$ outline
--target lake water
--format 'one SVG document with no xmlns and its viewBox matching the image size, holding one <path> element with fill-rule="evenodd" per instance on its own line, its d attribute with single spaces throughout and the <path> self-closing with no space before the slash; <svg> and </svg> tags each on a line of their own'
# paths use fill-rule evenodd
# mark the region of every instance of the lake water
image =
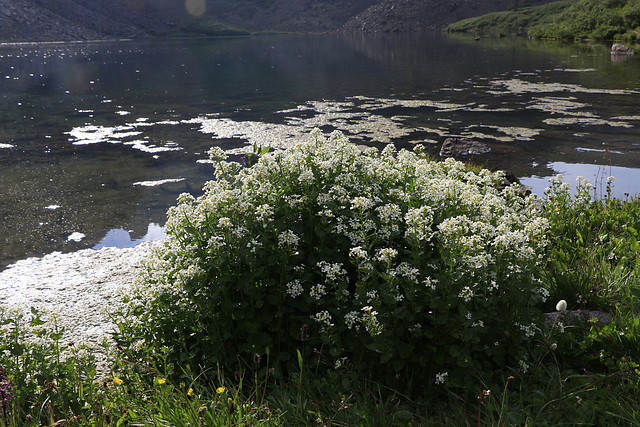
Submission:
<svg viewBox="0 0 640 427">
<path fill-rule="evenodd" d="M 140 241 L 161 238 L 166 210 L 183 191 L 199 195 L 202 185 L 212 177 L 212 166 L 206 162 L 208 148 L 217 145 L 238 156 L 255 142 L 283 149 L 315 127 L 343 130 L 355 143 L 382 146 L 391 142 L 402 148 L 424 142 L 435 155 L 446 136 L 467 136 L 486 142 L 492 151 L 470 159 L 493 168 L 509 169 L 540 194 L 551 176 L 561 172 L 572 185 L 579 174 L 598 182 L 610 174 L 616 177 L 615 195 L 637 194 L 640 175 L 640 57 L 612 61 L 608 46 L 595 44 L 566 44 L 512 38 L 479 40 L 435 34 L 344 35 L 296 36 L 46 44 L 0 45 L 0 269 L 18 259 L 59 250 L 70 251 L 88 247 L 131 246 Z"/>
</svg>

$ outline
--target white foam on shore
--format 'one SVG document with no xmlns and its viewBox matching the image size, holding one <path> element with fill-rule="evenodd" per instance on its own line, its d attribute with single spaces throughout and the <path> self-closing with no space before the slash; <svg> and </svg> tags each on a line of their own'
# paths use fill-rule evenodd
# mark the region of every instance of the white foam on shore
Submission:
<svg viewBox="0 0 640 427">
<path fill-rule="evenodd" d="M 173 183 L 185 181 L 185 178 L 179 178 L 175 179 L 167 179 L 152 181 L 146 181 L 134 182 L 133 185 L 135 186 L 139 186 L 152 187 L 162 185 L 169 183 Z"/>
<path fill-rule="evenodd" d="M 72 241 L 79 242 L 86 237 L 86 235 L 82 233 L 78 232 L 74 232 L 67 237 L 67 242 Z"/>
<path fill-rule="evenodd" d="M 40 258 L 30 258 L 16 262 L 0 272 L 0 305 L 9 308 L 20 308 L 27 311 L 33 306 L 44 313 L 56 314 L 58 326 L 64 328 L 64 342 L 84 343 L 95 352 L 99 363 L 104 363 L 105 359 L 100 343 L 109 338 L 116 329 L 106 311 L 118 307 L 121 303 L 120 295 L 132 286 L 141 268 L 141 263 L 161 241 L 142 243 L 132 248 L 121 248 L 109 247 L 98 250 L 88 249 L 66 254 L 55 252 Z"/>
</svg>

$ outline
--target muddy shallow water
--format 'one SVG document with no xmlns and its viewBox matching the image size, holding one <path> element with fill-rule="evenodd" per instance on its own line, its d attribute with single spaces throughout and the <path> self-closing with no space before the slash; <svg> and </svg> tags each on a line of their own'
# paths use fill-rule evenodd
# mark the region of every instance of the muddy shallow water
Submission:
<svg viewBox="0 0 640 427">
<path fill-rule="evenodd" d="M 207 161 L 206 151 L 216 144 L 238 157 L 255 143 L 284 149 L 315 127 L 343 130 L 356 143 L 381 147 L 390 142 L 402 148 L 424 143 L 434 155 L 447 136 L 466 136 L 487 143 L 491 151 L 471 159 L 492 168 L 510 169 L 537 193 L 542 193 L 550 176 L 563 172 L 571 184 L 579 174 L 598 182 L 610 174 L 616 176 L 615 191 L 618 196 L 637 193 L 640 174 L 640 57 L 615 60 L 609 54 L 609 46 L 594 44 L 565 44 L 517 39 L 486 39 L 452 38 L 439 34 L 405 35 L 354 35 L 280 36 L 211 39 L 0 46 L 0 216 L 0 268 L 28 256 L 106 246 L 128 247 L 145 240 L 161 239 L 166 209 L 185 191 L 198 195 L 203 184 L 212 177 L 212 166 Z"/>
</svg>

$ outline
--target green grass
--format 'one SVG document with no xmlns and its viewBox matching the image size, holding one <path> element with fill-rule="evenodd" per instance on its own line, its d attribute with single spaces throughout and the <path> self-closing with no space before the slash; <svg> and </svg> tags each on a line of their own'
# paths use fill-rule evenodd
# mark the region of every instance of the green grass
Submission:
<svg viewBox="0 0 640 427">
<path fill-rule="evenodd" d="M 569 325 L 559 313 L 557 321 L 537 337 L 531 349 L 531 367 L 525 375 L 505 370 L 500 380 L 489 380 L 480 372 L 468 372 L 478 386 L 461 390 L 450 386 L 438 399 L 407 395 L 401 383 L 392 388 L 356 375 L 346 369 L 317 374 L 324 361 L 321 347 L 310 360 L 297 357 L 297 371 L 288 378 L 273 378 L 268 354 L 237 365 L 234 375 L 225 377 L 217 366 L 202 368 L 200 372 L 183 371 L 180 366 L 167 366 L 161 353 L 148 353 L 144 358 L 134 357 L 128 348 L 118 348 L 110 352 L 110 372 L 98 374 L 93 356 L 80 344 L 69 345 L 54 321 L 33 310 L 30 314 L 0 308 L 0 421 L 1 427 L 51 425 L 67 420 L 67 425 L 113 426 L 171 425 L 176 426 L 227 426 L 332 425 L 336 426 L 403 425 L 557 426 L 570 425 L 638 425 L 640 421 L 640 247 L 637 240 L 640 229 L 640 200 L 632 198 L 625 200 L 611 199 L 609 183 L 599 199 L 591 196 L 594 187 L 585 181 L 578 185 L 578 197 L 572 196 L 566 185 L 557 179 L 540 205 L 552 225 L 545 278 L 551 295 L 546 311 L 552 311 L 556 301 L 564 298 L 571 309 L 603 309 L 614 317 L 610 325 L 588 322 Z"/>
</svg>

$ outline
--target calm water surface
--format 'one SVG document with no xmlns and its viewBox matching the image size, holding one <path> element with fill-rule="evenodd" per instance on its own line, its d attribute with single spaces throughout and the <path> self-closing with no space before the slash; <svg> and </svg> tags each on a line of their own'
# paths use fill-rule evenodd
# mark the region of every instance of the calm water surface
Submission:
<svg viewBox="0 0 640 427">
<path fill-rule="evenodd" d="M 109 246 L 131 246 L 142 240 L 162 238 L 166 210 L 183 191 L 198 195 L 203 184 L 212 177 L 212 166 L 206 162 L 206 151 L 215 144 L 238 156 L 255 142 L 283 149 L 315 127 L 345 131 L 355 143 L 379 146 L 394 142 L 399 148 L 425 143 L 435 155 L 446 136 L 469 136 L 487 143 L 492 151 L 471 159 L 492 168 L 510 169 L 537 193 L 542 193 L 550 177 L 561 172 L 572 185 L 579 174 L 598 182 L 610 174 L 616 176 L 616 196 L 638 193 L 640 186 L 640 57 L 612 61 L 608 46 L 593 44 L 565 44 L 517 39 L 473 39 L 423 35 L 272 36 L 247 38 L 19 45 L 0 45 L 0 218 L 0 269 L 20 258 L 62 250 Z"/>
</svg>

